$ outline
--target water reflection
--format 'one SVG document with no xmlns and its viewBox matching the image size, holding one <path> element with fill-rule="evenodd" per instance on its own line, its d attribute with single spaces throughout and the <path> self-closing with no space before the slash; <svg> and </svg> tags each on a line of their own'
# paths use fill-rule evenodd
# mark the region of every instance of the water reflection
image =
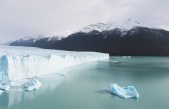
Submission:
<svg viewBox="0 0 169 109">
<path fill-rule="evenodd" d="M 35 91 L 27 92 L 22 90 L 18 90 L 18 88 L 13 88 L 11 89 L 7 92 L 3 93 L 0 97 L 0 109 L 6 109 L 11 107 L 16 104 L 18 104 L 24 101 L 31 100 L 32 100 L 41 95 L 45 93 L 50 93 L 50 91 L 52 91 L 64 81 L 65 76 L 61 75 L 50 75 L 52 76 L 38 78 L 38 79 L 42 84 L 42 85 L 39 89 Z"/>
</svg>

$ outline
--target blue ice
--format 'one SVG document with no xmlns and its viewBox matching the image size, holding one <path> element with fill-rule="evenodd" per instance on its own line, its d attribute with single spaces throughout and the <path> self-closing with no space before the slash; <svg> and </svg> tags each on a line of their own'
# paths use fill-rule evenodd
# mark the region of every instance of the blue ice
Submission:
<svg viewBox="0 0 169 109">
<path fill-rule="evenodd" d="M 112 84 L 110 84 L 107 90 L 109 92 L 112 94 L 114 94 L 120 97 L 125 98 L 129 98 L 138 99 L 139 97 L 139 95 L 135 87 L 136 86 L 132 86 L 122 87 L 114 83 Z"/>
</svg>

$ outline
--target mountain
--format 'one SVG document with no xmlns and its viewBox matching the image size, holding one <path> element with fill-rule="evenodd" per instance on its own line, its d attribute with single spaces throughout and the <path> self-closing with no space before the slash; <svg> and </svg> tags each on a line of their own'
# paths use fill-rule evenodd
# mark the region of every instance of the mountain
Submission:
<svg viewBox="0 0 169 109">
<path fill-rule="evenodd" d="M 138 22 L 134 20 L 134 24 L 126 26 L 121 25 L 123 26 L 108 24 L 104 24 L 102 23 L 90 25 L 81 29 L 80 31 L 70 35 L 66 38 L 59 40 L 55 40 L 47 41 L 47 39 L 41 39 L 35 42 L 32 46 L 49 49 L 57 49 L 75 51 L 95 51 L 99 52 L 110 53 L 110 55 L 126 55 L 153 56 L 169 56 L 169 31 L 168 31 L 161 29 L 145 27 Z M 20 44 L 12 43 L 11 45 L 16 45 L 14 46 L 22 45 Z"/>
<path fill-rule="evenodd" d="M 144 25 L 143 25 L 139 22 L 135 20 L 133 20 L 129 18 L 129 19 L 126 20 L 126 21 L 116 24 L 118 23 L 111 23 L 113 22 L 106 23 L 102 23 L 92 24 L 84 27 L 80 30 L 78 31 L 83 32 L 87 33 L 90 32 L 94 30 L 99 31 L 99 32 L 112 30 L 116 28 L 120 29 L 121 30 L 126 31 L 131 29 L 135 27 L 144 27 Z"/>
<path fill-rule="evenodd" d="M 36 38 L 28 37 L 24 37 L 24 38 L 17 40 L 13 42 L 12 41 L 10 45 L 14 45 L 25 46 L 33 46 L 33 45 L 36 41 L 37 39 Z"/>
<path fill-rule="evenodd" d="M 14 46 L 32 46 L 32 47 L 39 44 L 40 43 L 44 43 L 42 44 L 49 43 L 63 39 L 61 38 L 63 37 L 55 36 L 37 36 L 36 38 L 30 37 L 25 37 L 21 39 L 11 42 L 9 45 Z"/>
</svg>

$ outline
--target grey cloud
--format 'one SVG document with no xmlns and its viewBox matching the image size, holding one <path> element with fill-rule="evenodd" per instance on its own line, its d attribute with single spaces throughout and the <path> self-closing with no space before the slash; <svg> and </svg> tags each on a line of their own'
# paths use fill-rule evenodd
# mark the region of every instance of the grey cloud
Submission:
<svg viewBox="0 0 169 109">
<path fill-rule="evenodd" d="M 18 38 L 24 37 L 25 34 L 51 34 L 62 31 L 68 31 L 66 30 L 72 31 L 89 24 L 100 22 L 121 22 L 129 18 L 136 20 L 140 22 L 145 25 L 159 27 L 169 30 L 169 1 L 167 0 L 0 0 L 0 42 L 10 40 L 14 40 Z"/>
</svg>

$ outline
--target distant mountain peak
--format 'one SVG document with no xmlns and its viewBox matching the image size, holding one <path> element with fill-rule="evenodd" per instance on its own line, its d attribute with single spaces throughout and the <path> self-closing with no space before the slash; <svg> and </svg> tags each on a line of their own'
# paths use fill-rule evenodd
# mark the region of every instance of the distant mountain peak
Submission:
<svg viewBox="0 0 169 109">
<path fill-rule="evenodd" d="M 54 41 L 63 39 L 65 37 L 59 36 L 48 36 L 48 40 L 46 41 Z"/>
<path fill-rule="evenodd" d="M 128 19 L 127 20 L 120 23 L 115 23 L 111 22 L 107 23 L 100 23 L 92 24 L 84 27 L 79 31 L 87 33 L 93 31 L 94 30 L 99 31 L 99 32 L 112 30 L 116 28 L 120 29 L 121 31 L 125 31 L 131 29 L 135 27 L 140 27 L 138 26 L 142 27 L 145 25 L 142 25 L 139 21 L 133 20 L 130 18 Z"/>
<path fill-rule="evenodd" d="M 27 37 L 23 37 L 22 39 L 19 39 L 23 41 L 26 40 L 30 40 L 34 38 L 30 37 L 26 36 Z"/>
</svg>

